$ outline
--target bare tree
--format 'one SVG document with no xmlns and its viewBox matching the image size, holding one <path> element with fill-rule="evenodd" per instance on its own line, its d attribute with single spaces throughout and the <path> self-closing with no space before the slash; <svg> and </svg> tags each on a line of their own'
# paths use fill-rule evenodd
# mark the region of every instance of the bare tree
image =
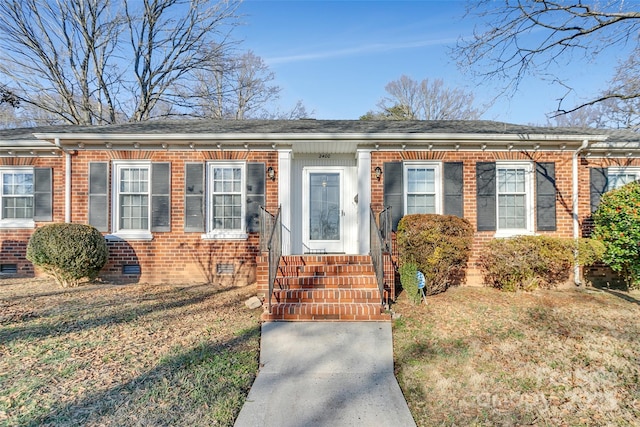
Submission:
<svg viewBox="0 0 640 427">
<path fill-rule="evenodd" d="M 607 107 L 605 113 L 610 123 L 610 127 L 625 128 L 640 131 L 640 44 L 628 59 L 618 64 L 615 75 L 610 82 L 608 87 L 601 95 L 603 102 Z"/>
<path fill-rule="evenodd" d="M 152 110 L 160 100 L 179 102 L 183 95 L 171 90 L 181 85 L 181 80 L 191 78 L 196 70 L 202 70 L 224 57 L 224 50 L 227 46 L 229 33 L 234 26 L 238 3 L 231 1 L 221 1 L 214 4 L 208 0 L 124 0 L 126 17 L 133 54 L 133 69 L 136 79 L 133 89 L 136 96 L 131 121 L 142 121 L 152 117 Z"/>
<path fill-rule="evenodd" d="M 306 109 L 300 100 L 290 111 L 281 112 L 273 104 L 280 99 L 281 88 L 273 83 L 275 79 L 275 75 L 269 68 L 262 58 L 249 51 L 238 56 L 213 62 L 208 69 L 197 71 L 197 83 L 189 88 L 192 98 L 196 100 L 195 113 L 199 117 L 240 120 L 245 119 L 274 119 L 307 117 Z"/>
<path fill-rule="evenodd" d="M 90 124 L 93 120 L 111 122 L 115 114 L 115 106 L 107 81 L 114 78 L 109 63 L 118 39 L 118 17 L 111 15 L 113 9 L 110 0 L 72 0 L 43 2 L 36 0 L 6 0 L 0 4 L 0 40 L 4 47 L 0 56 L 0 74 L 13 83 L 12 91 L 21 103 L 33 106 L 57 116 L 63 123 Z M 100 111 L 104 105 L 106 111 Z M 95 109 L 97 103 L 101 108 Z"/>
<path fill-rule="evenodd" d="M 386 84 L 385 89 L 389 96 L 382 99 L 378 104 L 378 111 L 370 111 L 360 119 L 415 120 L 475 120 L 481 116 L 481 111 L 473 105 L 475 95 L 458 88 L 447 88 L 442 79 L 436 79 L 431 82 L 427 79 L 418 82 L 407 76 L 403 75 L 399 79 Z"/>
<path fill-rule="evenodd" d="M 9 106 L 14 108 L 18 107 L 20 102 L 16 95 L 4 85 L 0 84 L 0 105 L 5 104 Z"/>
<path fill-rule="evenodd" d="M 116 123 L 123 120 L 140 121 L 154 117 L 154 109 L 160 102 L 181 105 L 181 99 L 174 89 L 189 85 L 193 78 L 193 72 L 213 62 L 229 46 L 228 35 L 236 24 L 235 12 L 239 3 L 235 0 L 67 0 L 6 0 L 0 3 L 0 41 L 3 45 L 0 55 L 0 79 L 11 82 L 9 90 L 28 111 L 33 107 L 60 123 L 83 124 Z"/>
<path fill-rule="evenodd" d="M 567 88 L 567 93 L 559 101 L 557 109 L 560 114 L 570 113 L 586 106 L 612 99 L 628 100 L 640 97 L 640 92 L 621 93 L 615 90 L 607 91 L 589 101 L 567 108 L 562 105 L 567 95 L 573 91 L 569 83 L 548 70 L 570 63 L 577 54 L 591 60 L 607 49 L 621 49 L 628 43 L 638 43 L 638 31 L 640 27 L 640 13 L 635 2 L 615 1 L 572 2 L 545 0 L 528 1 L 522 0 L 508 0 L 497 2 L 490 0 L 472 2 L 468 13 L 479 16 L 483 24 L 475 29 L 473 37 L 460 39 L 454 53 L 457 57 L 460 66 L 483 78 L 505 81 L 505 92 L 513 93 L 526 75 L 544 76 Z"/>
<path fill-rule="evenodd" d="M 548 115 L 546 126 L 554 127 L 570 127 L 577 128 L 581 127 L 600 128 L 609 128 L 608 112 L 610 108 L 606 103 L 601 103 L 594 105 L 590 105 L 569 113 L 559 115 L 554 113 Z"/>
</svg>

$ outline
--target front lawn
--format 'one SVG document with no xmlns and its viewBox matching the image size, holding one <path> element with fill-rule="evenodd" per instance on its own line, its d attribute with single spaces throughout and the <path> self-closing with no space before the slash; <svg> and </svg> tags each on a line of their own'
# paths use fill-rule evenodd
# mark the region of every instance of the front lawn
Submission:
<svg viewBox="0 0 640 427">
<path fill-rule="evenodd" d="M 0 279 L 0 425 L 16 426 L 63 425 L 117 426 L 130 425 L 233 425 L 258 369 L 260 310 L 249 311 L 242 303 L 255 291 L 254 287 L 222 288 L 211 285 L 92 285 L 64 290 L 43 279 Z"/>
<path fill-rule="evenodd" d="M 394 309 L 402 315 L 394 324 L 394 349 L 397 377 L 418 426 L 513 426 L 526 425 L 549 426 L 640 426 L 640 293 L 629 294 L 595 289 L 577 290 L 539 291 L 531 293 L 506 293 L 487 288 L 459 287 L 429 298 L 428 305 L 414 306 L 402 294 Z"/>
</svg>

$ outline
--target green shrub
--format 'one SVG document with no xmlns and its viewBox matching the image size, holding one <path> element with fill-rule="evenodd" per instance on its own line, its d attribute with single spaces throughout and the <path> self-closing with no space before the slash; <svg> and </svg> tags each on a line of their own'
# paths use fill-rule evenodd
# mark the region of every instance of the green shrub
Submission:
<svg viewBox="0 0 640 427">
<path fill-rule="evenodd" d="M 599 240 L 590 238 L 582 238 L 578 240 L 578 254 L 577 263 L 581 266 L 587 266 L 592 265 L 603 260 L 603 258 L 605 251 L 605 246 L 603 242 Z"/>
<path fill-rule="evenodd" d="M 415 304 L 419 304 L 422 298 L 420 292 L 418 288 L 417 269 L 417 265 L 413 262 L 406 262 L 399 267 L 399 271 L 401 283 L 403 290 L 407 294 L 410 301 Z"/>
<path fill-rule="evenodd" d="M 108 251 L 105 240 L 101 233 L 90 225 L 57 223 L 46 225 L 35 230 L 29 241 L 27 249 L 27 259 L 53 277 L 60 286 L 65 287 L 77 286 L 82 279 L 94 279 L 102 267 L 106 264 L 108 257 Z"/>
<path fill-rule="evenodd" d="M 473 240 L 473 227 L 467 220 L 456 216 L 428 214 L 415 214 L 405 216 L 399 221 L 397 238 L 400 266 L 409 263 L 415 263 L 416 267 L 425 275 L 425 295 L 432 295 L 445 291 L 449 286 L 458 285 L 464 280 L 467 264 Z"/>
<path fill-rule="evenodd" d="M 605 252 L 602 260 L 615 271 L 621 274 L 630 289 L 633 288 L 640 289 L 640 182 L 636 181 L 606 193 L 602 196 L 600 204 L 593 216 L 595 226 L 593 237 L 599 239 L 604 243 Z"/>
<path fill-rule="evenodd" d="M 545 288 L 551 288 L 568 280 L 576 261 L 581 265 L 589 265 L 599 260 L 603 251 L 603 245 L 591 239 L 579 239 L 576 246 L 576 240 L 571 239 L 542 236 L 520 236 L 506 239 L 494 239 L 488 243 L 479 258 L 479 262 L 485 284 L 505 291 L 532 290 L 538 287 Z M 576 260 L 576 248 L 578 257 Z"/>
</svg>

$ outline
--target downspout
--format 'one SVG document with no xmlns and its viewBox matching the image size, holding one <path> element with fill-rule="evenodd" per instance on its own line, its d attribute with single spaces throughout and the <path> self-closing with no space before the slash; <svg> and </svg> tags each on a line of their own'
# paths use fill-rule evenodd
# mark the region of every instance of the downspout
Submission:
<svg viewBox="0 0 640 427">
<path fill-rule="evenodd" d="M 574 265 L 574 282 L 576 286 L 582 285 L 580 277 L 580 266 L 578 260 L 579 251 L 578 240 L 581 236 L 580 232 L 579 217 L 578 213 L 579 207 L 579 156 L 582 151 L 587 148 L 589 144 L 589 140 L 585 139 L 577 150 L 574 151 L 572 158 L 572 180 L 573 192 L 572 196 L 573 228 L 573 235 L 575 243 L 575 257 L 576 259 Z"/>
<path fill-rule="evenodd" d="M 72 164 L 71 154 L 62 148 L 59 138 L 55 138 L 55 145 L 62 150 L 65 155 L 65 212 L 64 219 L 65 223 L 71 223 L 71 182 L 72 176 L 71 172 Z"/>
</svg>

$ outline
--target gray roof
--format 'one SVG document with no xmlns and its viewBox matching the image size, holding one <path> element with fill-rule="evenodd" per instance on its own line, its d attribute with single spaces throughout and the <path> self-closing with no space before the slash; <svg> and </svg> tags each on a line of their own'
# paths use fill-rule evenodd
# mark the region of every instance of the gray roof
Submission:
<svg viewBox="0 0 640 427">
<path fill-rule="evenodd" d="M 601 135 L 607 131 L 601 129 L 541 127 L 480 120 L 470 121 L 429 121 L 351 120 L 315 120 L 311 119 L 293 120 L 204 120 L 186 119 L 184 120 L 153 120 L 142 122 L 100 126 L 51 126 L 34 128 L 6 130 L 0 131 L 0 138 L 15 132 L 22 134 L 29 133 L 106 134 L 197 134 L 201 133 L 242 134 L 256 133 L 265 134 L 308 134 L 312 133 L 337 134 L 371 134 L 384 133 L 401 134 L 440 133 L 477 134 L 528 134 Z M 640 135 L 635 134 L 638 140 Z"/>
<path fill-rule="evenodd" d="M 34 135 L 103 135 L 107 137 L 111 135 L 183 135 L 212 134 L 241 135 L 245 134 L 264 135 L 272 134 L 291 135 L 319 134 L 332 135 L 369 135 L 373 138 L 377 135 L 427 135 L 431 134 L 450 135 L 557 135 L 575 137 L 581 135 L 608 136 L 607 141 L 599 143 L 604 148 L 617 144 L 627 147 L 640 148 L 640 133 L 624 130 L 595 129 L 591 128 L 564 128 L 522 125 L 483 120 L 418 121 L 364 120 L 316 120 L 312 119 L 292 120 L 206 120 L 184 119 L 182 120 L 153 120 L 142 122 L 100 126 L 44 126 L 38 127 L 0 130 L 0 146 L 8 146 L 17 141 L 38 141 Z"/>
</svg>

